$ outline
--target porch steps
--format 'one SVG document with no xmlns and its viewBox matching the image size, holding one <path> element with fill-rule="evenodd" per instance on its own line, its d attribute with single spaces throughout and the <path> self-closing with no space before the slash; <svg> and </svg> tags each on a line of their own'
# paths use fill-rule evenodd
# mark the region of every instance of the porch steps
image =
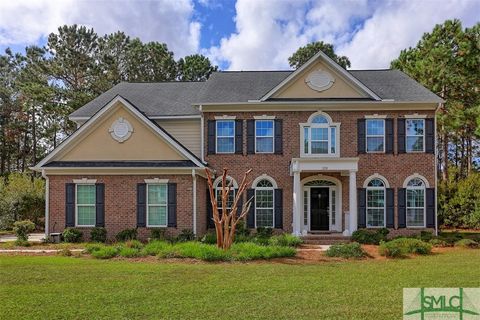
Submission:
<svg viewBox="0 0 480 320">
<path fill-rule="evenodd" d="M 300 237 L 303 241 L 303 244 L 308 245 L 329 245 L 342 243 L 346 243 L 350 242 L 350 238 L 349 236 L 345 236 L 340 233 L 310 233 L 308 234 Z"/>
</svg>

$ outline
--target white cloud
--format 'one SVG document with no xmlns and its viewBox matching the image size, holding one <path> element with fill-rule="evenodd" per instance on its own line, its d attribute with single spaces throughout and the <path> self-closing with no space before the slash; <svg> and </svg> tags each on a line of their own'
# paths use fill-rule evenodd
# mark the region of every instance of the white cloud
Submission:
<svg viewBox="0 0 480 320">
<path fill-rule="evenodd" d="M 161 0 L 149 1 L 119 0 L 115 1 L 87 0 L 82 1 L 66 0 L 57 1 L 47 0 L 0 1 L 0 45 L 34 44 L 41 38 L 46 36 L 51 32 L 55 32 L 60 25 L 67 24 L 79 24 L 94 28 L 97 33 L 101 35 L 121 30 L 133 37 L 138 37 L 145 41 L 158 41 L 167 43 L 169 47 L 178 57 L 197 52 L 199 48 L 201 23 L 193 20 L 194 7 L 191 0 Z"/>
</svg>

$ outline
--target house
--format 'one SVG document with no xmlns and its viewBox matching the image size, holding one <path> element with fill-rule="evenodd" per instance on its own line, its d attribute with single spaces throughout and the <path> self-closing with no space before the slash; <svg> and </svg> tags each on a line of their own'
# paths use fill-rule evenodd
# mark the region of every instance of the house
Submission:
<svg viewBox="0 0 480 320">
<path fill-rule="evenodd" d="M 46 233 L 60 232 L 66 227 L 77 227 L 86 231 L 95 226 L 105 226 L 110 238 L 125 228 L 138 228 L 139 237 L 148 238 L 151 228 L 167 228 L 168 234 L 175 235 L 186 228 L 201 236 L 211 225 L 211 207 L 205 176 L 205 167 L 220 172 L 225 167 L 229 168 L 230 180 L 235 188 L 247 169 L 252 168 L 252 183 L 244 198 L 255 197 L 247 219 L 249 228 L 270 227 L 299 235 L 318 232 L 338 233 L 347 236 L 359 228 L 388 228 L 395 235 L 436 229 L 436 200 L 435 111 L 442 100 L 402 72 L 395 70 L 345 70 L 324 54 L 320 52 L 296 71 L 216 72 L 205 82 L 120 83 L 71 114 L 70 119 L 79 124 L 76 131 L 34 167 L 46 177 L 47 193 Z"/>
</svg>

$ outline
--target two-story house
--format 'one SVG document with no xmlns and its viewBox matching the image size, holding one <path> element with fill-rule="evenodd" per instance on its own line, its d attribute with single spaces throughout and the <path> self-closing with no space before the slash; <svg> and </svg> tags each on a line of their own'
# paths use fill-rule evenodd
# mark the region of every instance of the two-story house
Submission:
<svg viewBox="0 0 480 320">
<path fill-rule="evenodd" d="M 78 124 L 78 129 L 34 168 L 42 173 L 47 182 L 46 233 L 60 232 L 66 227 L 77 227 L 87 231 L 94 226 L 106 227 L 110 238 L 123 229 L 136 227 L 141 238 L 149 237 L 151 228 L 167 228 L 167 232 L 174 235 L 187 228 L 201 236 L 212 225 L 210 204 L 205 176 L 205 167 L 220 172 L 225 167 L 229 169 L 231 183 L 236 186 L 246 170 L 252 168 L 252 181 L 244 200 L 253 196 L 253 204 L 247 218 L 249 228 L 269 227 L 297 234 L 307 234 L 321 231 L 349 235 L 359 228 L 389 228 L 394 235 L 436 229 L 435 111 L 442 100 L 402 72 L 395 70 L 345 70 L 324 54 L 320 52 L 296 71 L 217 72 L 204 82 L 121 83 L 74 112 L 70 118 Z"/>
</svg>

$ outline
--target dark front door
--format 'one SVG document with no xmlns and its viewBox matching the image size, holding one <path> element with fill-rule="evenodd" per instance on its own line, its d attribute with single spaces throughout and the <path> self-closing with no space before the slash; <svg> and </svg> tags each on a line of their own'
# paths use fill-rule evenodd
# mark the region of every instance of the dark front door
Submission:
<svg viewBox="0 0 480 320">
<path fill-rule="evenodd" d="M 311 217 L 310 222 L 310 230 L 329 230 L 329 188 L 311 188 L 310 195 L 311 199 L 310 204 Z"/>
</svg>

